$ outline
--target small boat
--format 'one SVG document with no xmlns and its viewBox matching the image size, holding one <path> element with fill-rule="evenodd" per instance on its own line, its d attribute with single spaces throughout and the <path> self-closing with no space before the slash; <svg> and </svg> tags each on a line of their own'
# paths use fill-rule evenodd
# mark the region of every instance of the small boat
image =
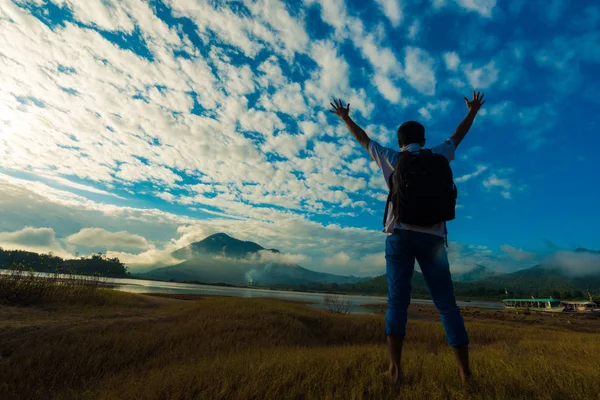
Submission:
<svg viewBox="0 0 600 400">
<path fill-rule="evenodd" d="M 519 309 L 531 311 L 556 312 L 562 312 L 566 307 L 560 303 L 562 302 L 558 299 L 550 298 L 532 298 L 528 299 L 507 299 L 503 300 L 504 305 L 506 309 Z"/>
<path fill-rule="evenodd" d="M 596 314 L 600 315 L 600 306 L 596 303 L 592 301 L 565 301 L 561 303 L 565 307 L 564 311 L 571 313 L 589 313 Z"/>
</svg>

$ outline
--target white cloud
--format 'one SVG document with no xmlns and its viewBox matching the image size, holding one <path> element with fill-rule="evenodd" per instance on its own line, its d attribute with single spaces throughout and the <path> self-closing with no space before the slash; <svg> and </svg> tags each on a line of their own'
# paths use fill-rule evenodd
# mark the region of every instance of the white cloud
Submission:
<svg viewBox="0 0 600 400">
<path fill-rule="evenodd" d="M 444 53 L 443 54 L 443 58 L 447 69 L 451 71 L 455 71 L 457 70 L 460 63 L 460 59 L 459 55 L 455 52 L 446 52 Z"/>
<path fill-rule="evenodd" d="M 538 150 L 547 140 L 545 133 L 552 129 L 555 125 L 557 120 L 557 113 L 554 105 L 548 102 L 542 104 L 530 107 L 520 107 L 514 116 L 514 120 L 519 123 L 523 130 L 520 138 L 525 141 L 528 148 L 532 150 Z"/>
<path fill-rule="evenodd" d="M 489 108 L 487 105 L 481 109 L 479 115 L 486 118 L 490 117 L 489 118 L 496 123 L 502 123 L 506 121 L 511 119 L 511 116 L 505 114 L 511 111 L 513 104 L 508 101 L 503 101 L 498 103 L 490 105 Z"/>
<path fill-rule="evenodd" d="M 248 258 L 252 261 L 257 261 L 263 263 L 275 263 L 295 265 L 307 260 L 308 258 L 306 255 L 300 254 L 278 253 L 267 250 L 261 250 Z"/>
<path fill-rule="evenodd" d="M 0 175 L 2 193 L 0 231 L 15 232 L 26 226 L 53 228 L 58 241 L 90 228 L 141 236 L 150 245 L 139 255 L 127 248 L 120 253 L 132 260 L 168 260 L 166 249 L 181 238 L 179 227 L 192 225 L 199 231 L 244 227 L 247 238 L 257 231 L 269 242 L 283 241 L 289 249 L 314 246 L 316 241 L 294 238 L 278 228 L 279 239 L 266 231 L 283 221 L 308 233 L 320 232 L 336 234 L 345 227 L 330 228 L 310 221 L 317 216 L 333 222 L 344 216 L 371 212 L 386 194 L 380 174 L 339 122 L 325 110 L 332 94 L 351 104 L 352 117 L 415 112 L 431 120 L 447 113 L 450 106 L 439 101 L 422 101 L 413 110 L 414 97 L 436 94 L 436 56 L 415 45 L 403 49 L 396 38 L 411 37 L 421 47 L 419 30 L 429 22 L 430 10 L 412 19 L 403 18 L 403 1 L 377 1 L 395 29 L 392 37 L 389 24 L 353 15 L 344 0 L 306 0 L 303 5 L 319 4 L 320 16 L 334 31 L 316 40 L 307 20 L 308 10 L 293 3 L 276 0 L 247 1 L 240 7 L 230 2 L 164 1 L 176 18 L 188 18 L 190 26 L 171 26 L 156 15 L 154 7 L 143 1 L 92 1 L 58 0 L 54 2 L 70 9 L 75 20 L 51 28 L 15 2 L 3 2 L 0 8 L 0 70 L 0 166 L 7 174 L 29 177 L 19 180 Z M 480 115 L 498 123 L 514 122 L 523 127 L 522 139 L 533 149 L 550 140 L 546 133 L 554 126 L 558 101 L 542 105 L 502 107 L 502 102 L 485 108 Z M 470 64 L 447 53 L 440 60 L 452 73 L 448 82 L 456 87 L 470 86 L 506 88 L 505 56 L 499 55 L 486 65 Z M 533 54 L 539 66 L 568 67 L 597 62 L 596 39 L 594 32 L 583 35 L 572 55 L 569 51 L 572 40 L 557 41 Z M 445 11 L 463 10 L 490 18 L 495 13 L 494 0 L 432 0 L 433 8 L 448 7 Z M 201 229 L 194 218 L 155 210 L 110 204 L 170 204 L 176 212 L 209 219 Z M 368 253 L 377 253 L 376 231 L 345 232 L 349 241 L 363 234 L 369 237 Z M 348 250 L 346 241 L 330 245 L 327 255 L 345 252 L 353 259 L 360 259 L 360 253 Z M 374 133 L 385 144 L 395 146 L 394 126 Z M 134 39 L 112 43 L 99 29 Z M 326 256 L 313 248 L 305 262 L 316 264 Z M 496 51 L 491 38 L 489 46 L 481 43 L 486 51 Z M 127 50 L 133 42 L 144 51 Z M 520 188 L 516 183 L 506 195 Z M 392 106 L 381 107 L 384 98 Z M 248 59 L 262 61 L 259 67 Z"/>
<path fill-rule="evenodd" d="M 421 23 L 419 19 L 415 19 L 410 25 L 407 32 L 407 37 L 411 40 L 416 40 L 418 35 L 421 30 Z"/>
<path fill-rule="evenodd" d="M 105 255 L 110 258 L 117 258 L 126 265 L 127 265 L 131 272 L 136 273 L 146 272 L 151 269 L 178 264 L 183 261 L 173 257 L 171 254 L 173 251 L 167 248 L 162 250 L 154 248 L 136 254 L 119 251 L 108 250 Z"/>
<path fill-rule="evenodd" d="M 368 254 L 358 258 L 354 258 L 345 252 L 341 251 L 325 259 L 324 262 L 334 271 L 348 271 L 349 274 L 361 276 L 377 276 L 385 273 L 385 257 L 384 252 Z"/>
<path fill-rule="evenodd" d="M 13 232 L 0 232 L 0 240 L 4 243 L 16 243 L 31 246 L 44 247 L 54 245 L 56 240 L 54 230 L 51 228 L 40 228 L 26 227 L 21 230 Z"/>
<path fill-rule="evenodd" d="M 419 114 L 424 118 L 428 120 L 432 119 L 432 112 L 436 112 L 438 115 L 442 115 L 446 114 L 449 110 L 450 104 L 450 100 L 437 100 L 439 101 L 430 102 L 425 105 L 418 110 Z"/>
<path fill-rule="evenodd" d="M 46 253 L 51 252 L 55 255 L 69 258 L 70 254 L 61 247 L 59 242 L 56 237 L 54 229 L 47 227 L 33 228 L 35 227 L 27 226 L 22 229 L 11 232 L 0 232 L 0 247 L 9 250 L 24 250 L 42 253 Z"/>
<path fill-rule="evenodd" d="M 402 5 L 400 0 L 376 0 L 383 13 L 384 13 L 394 27 L 398 27 L 403 20 L 403 16 Z"/>
<path fill-rule="evenodd" d="M 496 0 L 431 0 L 432 7 L 436 11 L 438 11 L 452 3 L 464 10 L 468 12 L 473 12 L 477 13 L 481 16 L 486 18 L 490 18 L 496 5 Z"/>
<path fill-rule="evenodd" d="M 535 265 L 537 259 L 525 259 L 517 260 L 511 255 L 505 252 L 499 253 L 496 252 L 486 246 L 478 245 L 467 245 L 454 242 L 449 242 L 448 256 L 452 273 L 462 273 L 467 272 L 479 265 L 486 267 L 493 271 L 508 273 Z"/>
<path fill-rule="evenodd" d="M 431 0 L 432 8 L 433 6 L 434 10 L 438 10 L 447 5 L 447 1 L 449 0 Z"/>
<path fill-rule="evenodd" d="M 484 148 L 481 146 L 473 146 L 469 148 L 460 156 L 461 161 L 462 160 L 468 160 L 475 156 L 483 151 Z"/>
<path fill-rule="evenodd" d="M 37 175 L 50 180 L 56 182 L 61 185 L 80 190 L 92 193 L 100 194 L 115 197 L 124 200 L 126 199 L 122 197 L 104 190 L 98 189 L 92 186 L 90 186 L 71 181 L 67 179 L 60 177 L 41 173 Z"/>
<path fill-rule="evenodd" d="M 493 173 L 482 182 L 483 186 L 488 190 L 496 189 L 500 189 L 502 196 L 507 199 L 510 199 L 512 196 L 510 191 L 512 187 L 511 181 L 507 178 L 500 178 L 494 173 Z"/>
<path fill-rule="evenodd" d="M 525 261 L 532 260 L 536 258 L 536 254 L 534 253 L 528 252 L 522 249 L 518 248 L 508 245 L 502 245 L 499 249 L 507 253 L 517 261 Z"/>
<path fill-rule="evenodd" d="M 333 26 L 339 34 L 345 29 L 348 19 L 345 2 L 344 0 L 304 0 L 304 3 L 310 6 L 316 3 L 319 3 L 321 8 L 321 16 L 323 20 Z"/>
<path fill-rule="evenodd" d="M 331 255 L 344 251 L 357 260 L 363 255 L 380 251 L 384 243 L 384 237 L 379 230 L 345 227 L 334 224 L 321 224 L 290 212 L 256 208 L 243 208 L 243 218 L 237 220 L 216 216 L 201 220 L 153 209 L 126 207 L 96 202 L 62 190 L 53 189 L 44 184 L 10 177 L 0 174 L 0 189 L 4 195 L 0 198 L 0 208 L 4 217 L 0 222 L 0 230 L 5 231 L 0 244 L 5 247 L 26 248 L 36 251 L 54 251 L 58 256 L 61 248 L 57 238 L 54 242 L 51 237 L 66 238 L 82 230 L 83 234 L 75 235 L 77 244 L 98 244 L 90 233 L 98 232 L 107 240 L 102 240 L 103 244 L 111 244 L 122 238 L 141 248 L 145 241 L 152 247 L 140 253 L 109 250 L 107 256 L 117 256 L 132 267 L 140 270 L 156 262 L 161 265 L 174 264 L 170 252 L 215 233 L 225 232 L 239 239 L 257 242 L 266 248 L 277 248 L 289 257 L 288 261 L 298 263 L 304 267 L 322 271 L 334 271 L 323 260 Z M 22 235 L 14 232 L 22 229 L 24 223 L 47 227 L 38 231 L 34 228 L 24 230 L 26 239 L 30 236 L 37 238 L 35 243 L 30 240 L 28 245 L 16 242 L 26 242 Z M 365 183 L 350 181 L 341 183 L 351 186 L 364 187 Z M 78 245 L 65 241 L 72 251 L 77 250 Z M 343 192 L 338 191 L 329 200 L 335 200 L 335 196 L 345 196 Z M 92 227 L 100 229 L 84 229 Z"/>
<path fill-rule="evenodd" d="M 493 60 L 483 66 L 478 68 L 473 67 L 473 64 L 468 64 L 463 67 L 464 74 L 470 86 L 474 89 L 479 90 L 486 89 L 493 85 L 498 79 L 499 75 L 499 71 L 494 61 Z"/>
<path fill-rule="evenodd" d="M 409 47 L 411 46 L 405 48 L 405 63 L 404 68 L 405 78 L 410 85 L 420 92 L 427 95 L 431 95 L 435 94 L 436 83 L 435 72 L 435 60 L 431 57 L 427 51 L 416 47 Z"/>
<path fill-rule="evenodd" d="M 99 0 L 88 0 L 84 3 L 76 0 L 65 0 L 58 3 L 65 3 L 73 11 L 75 18 L 84 23 L 91 24 L 103 29 L 110 31 L 120 31 L 131 32 L 134 28 L 133 22 L 127 14 L 124 6 L 115 2 L 110 2 Z"/>
<path fill-rule="evenodd" d="M 102 248 L 110 250 L 129 249 L 134 249 L 145 250 L 151 246 L 146 239 L 140 235 L 131 234 L 125 231 L 113 232 L 100 228 L 83 228 L 78 232 L 66 237 L 65 241 L 70 244 L 83 247 Z"/>
<path fill-rule="evenodd" d="M 396 104 L 400 102 L 401 98 L 401 92 L 400 88 L 396 87 L 390 79 L 384 75 L 376 74 L 373 79 L 374 79 L 374 83 L 379 91 L 383 96 L 387 100 L 391 102 Z"/>
<path fill-rule="evenodd" d="M 338 253 L 325 259 L 325 263 L 331 265 L 347 264 L 350 260 L 350 257 L 344 252 L 340 252 Z"/>
<path fill-rule="evenodd" d="M 463 175 L 454 180 L 458 183 L 463 183 L 468 181 L 478 176 L 484 172 L 488 169 L 488 167 L 484 165 L 478 165 L 475 171 L 469 174 Z M 485 186 L 485 181 L 484 184 Z"/>
<path fill-rule="evenodd" d="M 457 4 L 465 10 L 475 12 L 479 14 L 483 17 L 487 17 L 488 18 L 492 16 L 492 12 L 496 5 L 496 0 L 455 0 Z"/>
<path fill-rule="evenodd" d="M 571 276 L 597 275 L 600 271 L 600 253 L 589 252 L 585 251 L 573 251 L 561 250 L 554 253 L 545 259 L 544 265 L 551 267 L 557 267 L 562 269 L 567 274 Z"/>
</svg>

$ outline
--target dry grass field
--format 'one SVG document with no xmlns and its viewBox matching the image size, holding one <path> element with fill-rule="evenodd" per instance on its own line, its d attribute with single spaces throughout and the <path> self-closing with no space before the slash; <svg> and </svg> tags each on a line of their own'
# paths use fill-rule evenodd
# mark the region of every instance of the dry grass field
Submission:
<svg viewBox="0 0 600 400">
<path fill-rule="evenodd" d="M 472 342 L 472 362 L 477 385 L 466 388 L 461 385 L 452 354 L 445 343 L 442 329 L 434 312 L 426 307 L 410 311 L 419 317 L 410 320 L 404 355 L 404 384 L 399 388 L 387 383 L 382 374 L 386 368 L 386 351 L 383 333 L 384 320 L 382 315 L 341 315 L 313 309 L 304 304 L 264 299 L 214 298 L 199 296 L 160 297 L 128 294 L 97 287 L 94 296 L 87 292 L 82 302 L 71 296 L 65 299 L 55 296 L 30 306 L 0 305 L 0 399 L 9 399 L 323 399 L 598 399 L 600 394 L 600 319 L 541 317 L 537 315 L 509 315 L 502 312 L 467 312 L 466 319 Z"/>
</svg>

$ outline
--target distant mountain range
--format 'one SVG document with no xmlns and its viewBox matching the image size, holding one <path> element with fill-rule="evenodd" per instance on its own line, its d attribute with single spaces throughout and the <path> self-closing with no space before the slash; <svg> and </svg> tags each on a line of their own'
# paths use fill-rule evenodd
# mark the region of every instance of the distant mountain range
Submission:
<svg viewBox="0 0 600 400">
<path fill-rule="evenodd" d="M 184 261 L 175 265 L 155 269 L 137 276 L 152 279 L 261 286 L 266 287 L 285 287 L 312 290 L 332 290 L 336 291 L 381 294 L 387 294 L 387 277 L 383 275 L 373 278 L 362 278 L 324 273 L 313 271 L 294 264 L 263 260 L 276 260 L 282 253 L 275 249 L 266 249 L 255 242 L 238 240 L 224 233 L 219 233 L 172 252 L 173 256 Z M 456 296 L 466 298 L 504 298 L 506 288 L 511 296 L 552 296 L 566 298 L 583 297 L 588 289 L 594 292 L 600 292 L 600 265 L 596 273 L 576 277 L 567 275 L 563 269 L 550 265 L 541 265 L 511 273 L 505 274 L 494 271 L 482 265 L 477 265 L 472 269 L 463 273 L 453 275 Z M 422 274 L 416 270 L 413 275 L 412 285 L 414 297 L 428 297 L 429 293 Z M 574 252 L 581 253 L 599 254 L 600 252 L 579 248 Z"/>
<path fill-rule="evenodd" d="M 473 269 L 462 273 L 458 273 L 453 275 L 453 280 L 459 282 L 469 282 L 478 281 L 489 278 L 495 277 L 504 274 L 489 269 L 484 266 L 480 265 L 476 265 Z"/>
<path fill-rule="evenodd" d="M 546 263 L 529 268 L 506 274 L 496 272 L 478 264 L 474 269 L 462 274 L 455 274 L 453 277 L 456 296 L 464 298 L 506 298 L 505 289 L 509 292 L 509 297 L 552 296 L 563 299 L 578 298 L 587 298 L 587 290 L 596 294 L 600 293 L 600 263 L 598 269 L 585 275 L 571 276 L 562 268 Z M 387 278 L 384 274 L 370 280 L 354 284 L 344 285 L 339 288 L 344 291 L 378 294 L 387 294 Z M 412 297 L 428 297 L 429 295 L 422 273 L 415 271 L 412 280 Z M 574 251 L 580 253 L 600 254 L 600 252 L 579 248 Z"/>
<path fill-rule="evenodd" d="M 224 233 L 219 233 L 174 251 L 172 256 L 182 261 L 172 266 L 157 268 L 145 273 L 134 274 L 140 278 L 206 283 L 220 283 L 245 286 L 278 287 L 307 290 L 364 293 L 385 295 L 387 291 L 387 279 L 384 274 L 371 279 L 317 272 L 285 261 L 286 255 L 275 249 L 266 249 L 255 242 L 238 240 Z M 493 271 L 480 264 L 466 272 L 453 275 L 456 298 L 505 298 L 505 288 L 511 297 L 550 296 L 564 299 L 585 298 L 588 290 L 593 294 L 600 295 L 600 263 L 594 265 L 600 252 L 577 247 L 571 254 L 582 257 L 589 272 L 584 275 L 575 270 L 568 272 L 568 261 L 549 258 L 544 264 L 506 274 Z M 0 250 L 0 268 L 10 268 L 20 265 L 22 269 L 46 272 L 61 272 L 70 271 L 81 274 L 97 274 L 105 276 L 129 276 L 127 269 L 118 259 L 110 259 L 100 254 L 71 260 L 66 260 L 50 255 L 17 250 Z M 423 275 L 415 270 L 412 281 L 412 297 L 422 298 L 429 296 Z M 560 267 L 552 263 L 561 263 Z"/>
<path fill-rule="evenodd" d="M 193 281 L 205 283 L 223 283 L 239 285 L 270 286 L 292 286 L 315 284 L 343 284 L 356 283 L 369 279 L 350 276 L 344 276 L 313 271 L 295 264 L 267 261 L 278 257 L 262 257 L 263 254 L 277 255 L 282 253 L 275 249 L 267 249 L 253 242 L 238 240 L 224 233 L 218 233 L 198 242 L 193 243 L 172 253 L 174 257 L 185 261 L 175 265 L 155 269 L 137 276 L 141 277 L 164 280 L 187 281 Z"/>
</svg>

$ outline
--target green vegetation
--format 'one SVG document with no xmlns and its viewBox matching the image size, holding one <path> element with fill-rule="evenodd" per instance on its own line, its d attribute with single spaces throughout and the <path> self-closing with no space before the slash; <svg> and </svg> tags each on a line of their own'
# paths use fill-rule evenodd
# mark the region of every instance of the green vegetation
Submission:
<svg viewBox="0 0 600 400">
<path fill-rule="evenodd" d="M 110 304 L 115 297 L 113 292 L 101 288 L 108 285 L 100 277 L 63 274 L 55 273 L 46 277 L 41 277 L 32 271 L 26 271 L 23 265 L 19 265 L 4 273 L 0 274 L 0 305 L 32 306 L 36 305 L 59 304 L 74 302 L 80 305 L 88 304 L 94 306 L 102 304 Z"/>
<path fill-rule="evenodd" d="M 15 266 L 22 266 L 27 270 L 39 272 L 69 274 L 90 275 L 94 275 L 110 277 L 129 277 L 128 268 L 117 258 L 108 258 L 103 253 L 94 254 L 89 257 L 82 257 L 75 259 L 65 259 L 56 256 L 51 253 L 47 254 L 41 254 L 20 250 L 5 250 L 0 247 L 0 269 L 11 269 Z"/>
<path fill-rule="evenodd" d="M 513 273 L 494 276 L 476 281 L 464 282 L 454 282 L 456 297 L 468 299 L 490 299 L 497 300 L 505 298 L 505 288 L 507 288 L 511 297 L 552 297 L 565 300 L 576 299 L 587 299 L 587 289 L 593 294 L 600 294 L 600 274 L 578 277 L 571 277 L 564 274 L 561 270 L 537 266 L 532 268 L 519 271 Z M 339 285 L 339 290 L 346 292 L 355 292 L 385 295 L 387 291 L 387 279 L 384 274 L 368 281 L 354 284 Z M 412 283 L 413 289 L 412 296 L 416 298 L 430 298 L 422 274 L 414 272 Z"/>
<path fill-rule="evenodd" d="M 460 384 L 453 356 L 445 343 L 441 326 L 432 312 L 409 322 L 404 361 L 404 386 L 396 388 L 386 382 L 382 373 L 387 366 L 383 316 L 343 315 L 312 309 L 302 304 L 264 299 L 216 298 L 188 295 L 176 299 L 133 295 L 96 289 L 115 296 L 113 300 L 93 308 L 72 302 L 54 302 L 51 307 L 0 307 L 0 398 L 162 399 L 169 398 L 230 399 L 424 399 L 573 399 L 596 398 L 598 391 L 600 336 L 597 319 L 495 312 L 469 313 L 465 316 L 472 342 L 472 362 L 478 385 L 466 389 Z"/>
</svg>

